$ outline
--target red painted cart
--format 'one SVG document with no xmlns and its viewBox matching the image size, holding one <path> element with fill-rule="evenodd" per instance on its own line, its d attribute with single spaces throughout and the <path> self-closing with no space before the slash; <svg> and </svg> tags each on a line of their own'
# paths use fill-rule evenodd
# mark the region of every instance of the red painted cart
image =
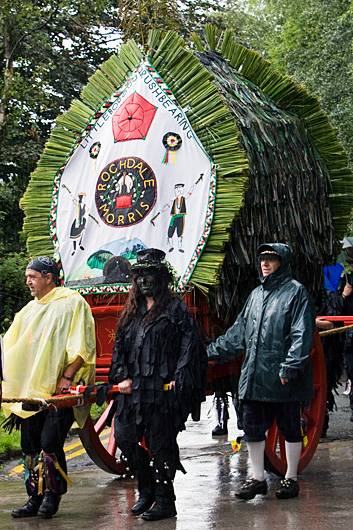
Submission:
<svg viewBox="0 0 353 530">
<path fill-rule="evenodd" d="M 304 439 L 302 454 L 299 467 L 300 472 L 307 466 L 314 454 L 319 441 L 324 421 L 326 402 L 326 377 L 324 356 L 319 335 L 316 333 L 312 354 L 315 394 L 313 400 L 302 410 L 302 423 Z M 97 348 L 97 359 L 96 378 L 97 382 L 106 382 L 108 378 L 117 319 L 124 306 L 126 295 L 118 295 L 106 296 L 96 296 L 88 297 L 94 317 L 96 326 Z M 84 428 L 80 432 L 80 438 L 90 458 L 101 468 L 107 472 L 120 475 L 125 473 L 124 465 L 120 461 L 116 454 L 117 448 L 114 436 L 114 428 L 107 425 L 110 411 L 113 401 L 111 401 L 95 424 L 89 416 Z M 274 424 L 269 431 L 266 446 L 266 457 L 268 469 L 280 474 L 284 474 L 286 467 L 284 441 Z M 194 291 L 185 296 L 185 300 L 190 310 L 195 316 L 209 337 L 215 337 L 216 325 L 210 315 L 206 299 L 201 294 Z M 210 366 L 208 372 L 208 392 L 212 394 L 212 382 L 222 377 L 231 375 L 238 376 L 240 372 L 241 360 L 223 365 Z"/>
</svg>

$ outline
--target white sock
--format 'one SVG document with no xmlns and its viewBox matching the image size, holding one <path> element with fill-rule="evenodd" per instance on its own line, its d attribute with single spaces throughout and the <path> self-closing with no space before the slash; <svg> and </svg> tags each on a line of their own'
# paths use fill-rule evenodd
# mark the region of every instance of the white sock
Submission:
<svg viewBox="0 0 353 530">
<path fill-rule="evenodd" d="M 302 446 L 302 442 L 298 442 L 292 443 L 285 441 L 285 449 L 287 464 L 287 469 L 286 473 L 285 478 L 289 478 L 297 481 L 297 472 L 301 454 Z"/>
<path fill-rule="evenodd" d="M 264 471 L 264 459 L 265 441 L 261 441 L 259 442 L 247 442 L 247 447 L 251 466 L 252 470 L 252 478 L 261 481 L 265 480 Z"/>
</svg>

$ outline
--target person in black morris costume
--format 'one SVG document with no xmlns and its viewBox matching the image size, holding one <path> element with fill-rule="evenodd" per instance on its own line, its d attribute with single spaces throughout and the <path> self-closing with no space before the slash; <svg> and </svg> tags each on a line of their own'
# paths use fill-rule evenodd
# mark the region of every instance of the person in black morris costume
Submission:
<svg viewBox="0 0 353 530">
<path fill-rule="evenodd" d="M 143 519 L 152 521 L 176 516 L 173 481 L 177 469 L 185 472 L 179 458 L 179 449 L 176 439 L 179 432 L 185 429 L 185 422 L 190 413 L 196 422 L 200 416 L 200 405 L 204 398 L 204 388 L 207 360 L 205 350 L 196 328 L 194 321 L 183 302 L 169 290 L 172 277 L 164 261 L 165 253 L 157 248 L 137 252 L 137 263 L 132 266 L 132 285 L 126 305 L 119 321 L 109 379 L 110 384 L 119 384 L 120 392 L 116 397 L 115 436 L 129 470 L 137 475 L 139 498 L 131 510 L 134 515 L 142 515 Z"/>
</svg>

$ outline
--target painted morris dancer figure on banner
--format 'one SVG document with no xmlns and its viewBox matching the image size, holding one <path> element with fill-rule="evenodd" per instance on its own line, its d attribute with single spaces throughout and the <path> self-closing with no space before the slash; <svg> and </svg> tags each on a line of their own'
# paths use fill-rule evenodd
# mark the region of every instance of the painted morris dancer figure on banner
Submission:
<svg viewBox="0 0 353 530">
<path fill-rule="evenodd" d="M 184 188 L 184 184 L 180 183 L 175 185 L 175 199 L 174 199 L 170 214 L 171 214 L 171 218 L 170 223 L 168 229 L 168 242 L 170 246 L 169 251 L 170 252 L 174 251 L 173 242 L 173 238 L 175 231 L 178 239 L 178 248 L 179 252 L 184 253 L 184 251 L 182 247 L 183 243 L 183 237 L 185 225 L 186 205 L 186 201 L 183 192 Z"/>
<path fill-rule="evenodd" d="M 77 292 L 64 287 L 58 287 L 58 270 L 55 262 L 47 257 L 39 257 L 30 262 L 26 270 L 26 282 L 34 299 L 30 302 L 18 313 L 4 337 L 4 356 L 6 371 L 6 379 L 3 384 L 4 398 L 40 398 L 45 399 L 55 394 L 64 393 L 71 385 L 94 383 L 95 365 L 95 331 L 93 318 L 88 304 Z M 25 485 L 28 499 L 24 506 L 13 510 L 11 515 L 15 518 L 24 518 L 38 515 L 44 518 L 50 518 L 57 512 L 61 497 L 67 490 L 68 479 L 65 456 L 63 448 L 66 436 L 74 420 L 82 427 L 89 413 L 89 407 L 59 408 L 52 407 L 42 410 L 35 410 L 20 403 L 4 403 L 3 408 L 7 419 L 4 424 L 6 429 L 20 428 L 23 457 Z"/>
<path fill-rule="evenodd" d="M 127 208 L 131 207 L 132 203 L 132 196 L 134 185 L 134 181 L 131 175 L 126 172 L 128 171 L 123 171 L 122 175 L 119 179 L 116 185 L 115 190 L 116 191 L 115 198 L 115 206 L 117 209 L 122 208 Z"/>
<path fill-rule="evenodd" d="M 78 201 L 76 205 L 76 217 L 71 227 L 70 233 L 70 237 L 73 241 L 73 248 L 72 257 L 76 251 L 77 242 L 76 244 L 77 239 L 79 239 L 79 248 L 84 251 L 84 247 L 82 245 L 82 239 L 86 224 L 86 216 L 85 218 L 86 211 L 86 207 L 83 202 L 83 198 L 86 194 L 82 192 L 78 194 Z"/>
</svg>

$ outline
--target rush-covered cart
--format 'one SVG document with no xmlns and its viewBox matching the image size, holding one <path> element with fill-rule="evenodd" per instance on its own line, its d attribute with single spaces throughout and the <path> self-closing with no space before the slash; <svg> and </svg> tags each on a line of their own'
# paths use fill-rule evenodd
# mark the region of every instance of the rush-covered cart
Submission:
<svg viewBox="0 0 353 530">
<path fill-rule="evenodd" d="M 131 277 L 130 270 L 139 250 L 152 247 L 162 249 L 175 279 L 173 287 L 185 300 L 209 339 L 213 339 L 231 323 L 257 281 L 255 250 L 261 242 L 284 241 L 290 243 L 296 257 L 295 274 L 316 297 L 321 286 L 321 266 L 335 257 L 338 241 L 344 233 L 352 205 L 346 156 L 318 101 L 292 80 L 275 71 L 259 54 L 237 43 L 229 31 L 220 34 L 214 26 L 206 26 L 204 43 L 197 35 L 190 47 L 174 32 L 152 31 L 145 49 L 130 41 L 124 44 L 92 76 L 80 96 L 63 115 L 59 116 L 21 203 L 25 213 L 24 227 L 31 256 L 54 255 L 62 263 L 62 283 L 79 291 L 89 301 L 96 323 L 97 351 L 97 381 L 106 381 L 110 365 L 117 318 L 125 302 Z M 311 404 L 303 404 L 302 422 L 304 443 L 300 468 L 304 469 L 314 453 L 321 432 L 326 400 L 324 359 L 318 336 L 312 352 L 315 378 L 315 396 Z M 109 404 L 96 424 L 90 418 L 80 435 L 90 457 L 106 471 L 123 474 L 124 468 L 117 458 L 113 431 L 107 432 L 108 442 L 102 445 L 99 437 L 105 430 L 110 413 Z M 284 472 L 284 453 L 282 441 L 274 425 L 269 434 L 266 452 L 270 466 L 279 472 Z M 241 360 L 228 365 L 209 368 L 209 393 L 213 381 L 228 375 L 238 376 Z"/>
</svg>

